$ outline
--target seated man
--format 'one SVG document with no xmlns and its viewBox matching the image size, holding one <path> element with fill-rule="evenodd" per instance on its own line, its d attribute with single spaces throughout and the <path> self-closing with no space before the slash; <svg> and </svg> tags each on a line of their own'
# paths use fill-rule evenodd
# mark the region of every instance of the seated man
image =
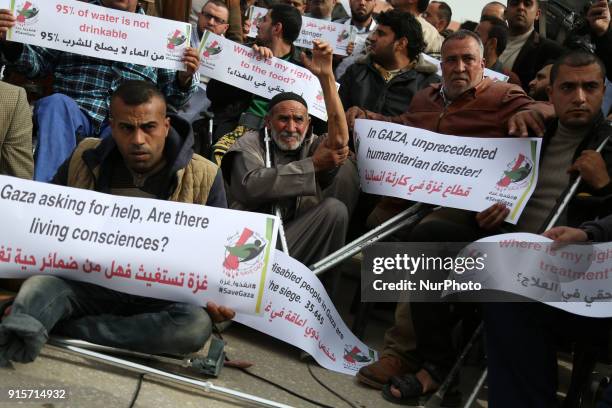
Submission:
<svg viewBox="0 0 612 408">
<path fill-rule="evenodd" d="M 25 179 L 32 179 L 34 168 L 32 154 L 32 122 L 31 113 L 25 90 L 20 88 L 0 81 L 0 175 L 5 175 L 24 178 Z"/>
<path fill-rule="evenodd" d="M 186 354 L 200 349 L 211 334 L 213 321 L 234 318 L 233 310 L 209 303 L 208 312 L 199 306 L 129 295 L 83 282 L 72 281 L 52 276 L 33 276 L 25 281 L 16 297 L 9 314 L 0 322 L 0 365 L 9 361 L 30 362 L 36 358 L 52 330 L 63 335 L 109 346 L 150 353 Z M 177 117 L 167 117 L 164 95 L 152 84 L 144 81 L 125 81 L 113 94 L 110 104 L 112 137 L 103 139 L 87 138 L 79 144 L 69 159 L 62 165 L 54 179 L 54 183 L 66 186 L 93 190 L 131 197 L 150 198 L 221 207 L 226 206 L 222 176 L 215 165 L 192 152 L 193 137 L 187 124 Z"/>
<path fill-rule="evenodd" d="M 483 78 L 484 70 L 483 47 L 479 37 L 473 32 L 461 30 L 446 38 L 443 44 L 441 65 L 443 77 L 442 84 L 436 84 L 416 93 L 406 113 L 393 117 L 388 117 L 368 111 L 366 116 L 375 120 L 384 120 L 421 128 L 439 133 L 476 137 L 506 137 L 510 135 L 527 136 L 528 125 L 539 128 L 539 121 L 533 121 L 532 108 L 548 119 L 554 113 L 549 105 L 534 103 L 519 86 Z M 439 363 L 434 375 L 439 382 L 450 367 L 454 353 L 451 347 L 441 350 L 432 342 L 430 347 L 426 341 L 415 335 L 409 303 L 399 303 L 396 312 L 395 325 L 385 333 L 385 347 L 380 360 L 361 369 L 356 377 L 361 381 L 374 387 L 381 388 L 394 376 L 410 373 L 415 381 L 409 395 L 404 395 L 395 389 L 386 392 L 390 398 L 414 398 L 417 393 L 433 391 L 438 384 L 432 380 L 430 370 L 424 369 L 422 363 Z M 505 219 L 505 209 L 494 206 L 477 216 L 472 212 L 448 208 L 443 208 L 424 218 L 411 232 L 403 233 L 402 240 L 420 242 L 436 241 L 442 237 L 450 236 L 462 242 L 474 240 L 488 232 L 481 225 L 486 227 L 490 217 Z M 377 219 L 379 223 L 403 210 L 408 204 L 405 200 L 387 200 L 388 205 L 381 204 L 371 217 Z M 422 304 L 415 307 L 432 308 L 432 312 L 444 316 L 443 305 Z M 439 327 L 424 321 L 419 321 L 417 331 L 423 327 L 430 328 L 429 333 L 434 333 Z M 361 112 L 354 117 L 366 117 Z"/>
<path fill-rule="evenodd" d="M 378 24 L 371 36 L 370 52 L 367 58 L 350 66 L 340 82 L 339 94 L 343 104 L 350 112 L 357 109 L 370 111 L 389 116 L 398 115 L 406 111 L 415 93 L 433 83 L 439 82 L 440 78 L 435 73 L 437 68 L 431 64 L 417 64 L 419 57 L 425 46 L 420 25 L 412 14 L 393 10 L 381 13 L 376 19 Z"/>
<path fill-rule="evenodd" d="M 23 73 L 30 78 L 44 76 L 50 73 L 54 74 L 53 95 L 38 101 L 35 108 L 35 120 L 38 126 L 36 155 L 35 180 L 48 182 L 62 163 L 71 153 L 79 139 L 90 136 L 104 137 L 110 134 L 108 123 L 109 101 L 110 93 L 118 87 L 121 82 L 128 79 L 136 79 L 147 80 L 155 84 L 164 94 L 170 104 L 176 107 L 183 105 L 195 90 L 198 82 L 196 73 L 199 66 L 199 58 L 197 50 L 190 48 L 186 50 L 183 60 L 186 71 L 175 71 L 106 60 L 17 43 L 5 41 L 3 33 L 9 28 L 15 25 L 16 20 L 9 10 L 0 10 L 0 53 L 7 62 L 9 67 Z M 136 0 L 123 1 L 113 0 L 91 0 L 92 4 L 130 12 L 145 14 Z"/>
<path fill-rule="evenodd" d="M 210 110 L 215 116 L 215 128 L 214 141 L 219 140 L 214 148 L 214 157 L 218 164 L 233 142 L 248 130 L 253 129 L 258 130 L 262 127 L 269 100 L 232 86 L 212 79 L 207 86 L 207 95 L 211 102 Z M 296 8 L 283 4 L 277 4 L 272 6 L 264 18 L 258 22 L 258 33 L 255 41 L 256 45 L 254 49 L 267 57 L 273 56 L 297 64 L 298 60 L 293 42 L 298 38 L 302 22 L 301 16 Z M 268 49 L 263 52 L 259 47 Z M 218 140 L 225 135 L 224 139 Z"/>
<path fill-rule="evenodd" d="M 577 226 L 586 221 L 609 215 L 612 211 L 609 203 L 612 198 L 612 146 L 609 141 L 600 154 L 594 150 L 607 138 L 612 136 L 612 128 L 604 119 L 601 109 L 604 92 L 605 69 L 601 61 L 592 54 L 576 51 L 561 57 L 551 69 L 549 95 L 559 119 L 550 123 L 545 136 L 537 186 L 516 227 L 520 232 L 540 232 L 547 226 L 549 213 L 556 208 L 578 175 L 584 180 L 561 218 L 563 224 Z M 605 339 L 610 320 L 580 317 L 541 304 L 525 303 L 491 303 L 484 306 L 484 317 L 487 340 L 489 403 L 496 407 L 516 407 L 520 406 L 549 407 L 558 406 L 555 340 L 562 338 L 582 342 L 590 351 L 602 346 L 599 340 L 607 344 Z M 557 241 L 559 229 L 555 228 L 544 234 Z M 594 228 L 588 227 L 593 239 L 603 236 Z"/>
<path fill-rule="evenodd" d="M 191 45 L 194 49 L 199 49 L 201 40 L 205 31 L 209 31 L 220 36 L 224 36 L 229 27 L 228 21 L 230 13 L 228 8 L 222 0 L 208 0 L 198 14 L 197 26 L 192 30 Z M 196 90 L 187 102 L 178 111 L 180 116 L 192 123 L 201 118 L 201 113 L 205 111 L 209 108 L 210 104 L 206 94 L 206 85 L 211 79 L 204 76 L 200 76 L 200 82 Z"/>
<path fill-rule="evenodd" d="M 344 245 L 349 217 L 359 192 L 357 173 L 353 163 L 348 160 L 348 131 L 343 108 L 336 90 L 332 67 L 332 50 L 329 45 L 315 41 L 312 62 L 302 55 L 305 66 L 320 80 L 329 117 L 329 131 L 326 137 L 318 137 L 309 132 L 310 121 L 306 103 L 300 96 L 293 93 L 280 93 L 271 100 L 265 119 L 265 130 L 260 131 L 250 130 L 231 147 L 222 163 L 228 187 L 228 199 L 231 208 L 252 211 L 269 212 L 274 205 L 280 206 L 290 255 L 308 266 Z M 266 143 L 263 136 L 266 131 L 270 133 L 272 141 L 269 145 L 272 164 L 271 169 L 266 166 Z"/>
<path fill-rule="evenodd" d="M 548 95 L 547 91 L 550 84 L 550 72 L 552 67 L 552 63 L 545 65 L 542 69 L 537 72 L 536 76 L 529 84 L 529 91 L 528 89 L 529 96 L 538 101 L 548 101 Z"/>
</svg>

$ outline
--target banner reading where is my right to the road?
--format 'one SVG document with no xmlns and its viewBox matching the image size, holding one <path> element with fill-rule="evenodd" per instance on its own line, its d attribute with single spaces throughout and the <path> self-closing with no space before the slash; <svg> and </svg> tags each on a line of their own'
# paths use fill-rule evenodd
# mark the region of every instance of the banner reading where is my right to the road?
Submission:
<svg viewBox="0 0 612 408">
<path fill-rule="evenodd" d="M 516 224 L 537 183 L 541 139 L 535 138 L 477 138 L 444 135 L 421 129 L 390 123 L 359 119 L 355 124 L 355 141 L 362 190 L 368 193 L 396 197 L 431 204 L 474 211 L 481 211 L 496 203 L 502 203 L 511 210 L 505 221 Z"/>
</svg>

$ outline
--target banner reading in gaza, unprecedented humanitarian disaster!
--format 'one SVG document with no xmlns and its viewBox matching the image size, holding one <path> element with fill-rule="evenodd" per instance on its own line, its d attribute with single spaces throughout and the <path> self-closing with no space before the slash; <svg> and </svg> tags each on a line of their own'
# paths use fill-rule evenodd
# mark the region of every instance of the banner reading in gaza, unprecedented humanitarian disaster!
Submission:
<svg viewBox="0 0 612 408">
<path fill-rule="evenodd" d="M 326 121 L 327 115 L 322 89 L 318 80 L 311 72 L 306 69 L 278 58 L 263 59 L 249 47 L 242 45 L 210 32 L 206 31 L 201 41 L 200 54 L 201 59 L 199 72 L 203 75 L 234 86 L 265 98 L 270 99 L 278 93 L 287 92 L 293 92 L 302 96 L 308 104 L 308 110 L 310 114 Z"/>
<path fill-rule="evenodd" d="M 359 119 L 355 123 L 354 135 L 362 190 L 368 193 L 391 196 L 414 201 L 473 211 L 481 211 L 496 203 L 502 203 L 511 210 L 505 221 L 516 224 L 537 182 L 541 140 L 537 138 L 478 138 L 443 135 L 422 129 L 409 127 L 391 123 Z"/>
<path fill-rule="evenodd" d="M 467 246 L 460 255 L 469 254 L 473 256 L 477 254 L 483 257 L 484 261 L 481 268 L 467 268 L 465 272 L 452 274 L 452 278 L 459 286 L 463 284 L 479 285 L 480 290 L 491 290 L 507 292 L 547 304 L 574 314 L 599 318 L 612 317 L 612 243 L 589 243 L 560 245 L 540 235 L 521 233 L 515 233 L 486 237 Z M 449 289 L 445 295 L 457 293 L 460 291 Z"/>
<path fill-rule="evenodd" d="M 304 265 L 277 249 L 271 273 L 267 276 L 266 289 L 263 300 L 264 314 L 259 316 L 253 315 L 238 314 L 234 320 L 287 342 L 307 352 L 322 366 L 334 371 L 355 375 L 361 367 L 377 360 L 377 352 L 360 341 L 349 329 L 341 318 L 334 305 L 316 275 Z"/>
<path fill-rule="evenodd" d="M 10 0 L 10 8 L 17 20 L 14 28 L 9 31 L 8 36 L 9 40 L 81 55 L 160 68 L 183 70 L 185 65 L 181 62 L 185 49 L 190 46 L 191 24 L 158 18 L 136 13 L 125 12 L 80 1 L 64 0 L 55 2 L 47 0 Z"/>
<path fill-rule="evenodd" d="M 202 305 L 210 301 L 233 308 L 239 313 L 237 320 L 253 328 L 297 346 L 310 353 L 323 367 L 352 375 L 363 365 L 376 359 L 376 353 L 358 340 L 345 325 L 317 277 L 305 266 L 274 249 L 278 230 L 278 220 L 275 216 L 167 201 L 116 196 L 4 176 L 0 176 L 0 223 L 4 232 L 0 237 L 0 278 L 26 278 L 33 275 L 51 275 L 90 283 L 130 294 Z"/>
<path fill-rule="evenodd" d="M 347 56 L 347 48 L 349 43 L 354 35 L 354 27 L 349 24 L 342 24 L 310 17 L 302 16 L 302 22 L 300 34 L 293 44 L 298 47 L 312 49 L 312 40 L 323 40 L 332 46 L 334 54 L 343 56 Z M 261 7 L 251 6 L 250 12 L 251 18 L 251 25 L 248 37 L 255 38 L 258 31 L 257 26 L 259 21 L 265 17 L 269 10 Z"/>
</svg>

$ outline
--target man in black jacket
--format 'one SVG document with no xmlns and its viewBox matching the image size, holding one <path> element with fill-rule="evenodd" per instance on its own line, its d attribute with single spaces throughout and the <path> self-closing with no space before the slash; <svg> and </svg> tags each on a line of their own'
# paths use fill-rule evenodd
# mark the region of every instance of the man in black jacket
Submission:
<svg viewBox="0 0 612 408">
<path fill-rule="evenodd" d="M 377 27 L 370 36 L 370 55 L 349 67 L 342 78 L 339 93 L 348 116 L 356 110 L 367 110 L 389 116 L 395 116 L 405 112 L 415 93 L 432 83 L 441 81 L 436 74 L 436 69 L 433 65 L 423 64 L 417 66 L 420 54 L 425 46 L 420 26 L 416 18 L 409 13 L 391 10 L 376 17 Z"/>
<path fill-rule="evenodd" d="M 549 96 L 555 107 L 559 119 L 549 127 L 544 138 L 538 183 L 517 225 L 518 231 L 541 232 L 549 222 L 549 216 L 556 208 L 577 176 L 581 176 L 583 181 L 565 213 L 561 216 L 561 224 L 578 225 L 595 217 L 610 215 L 612 194 L 612 148 L 609 143 L 600 153 L 595 151 L 607 137 L 612 136 L 612 126 L 604 119 L 600 110 L 604 92 L 605 67 L 594 55 L 575 50 L 556 62 L 551 71 Z M 496 407 L 516 407 L 520 406 L 549 407 L 558 406 L 556 393 L 557 383 L 555 342 L 559 326 L 566 334 L 589 333 L 600 329 L 598 319 L 580 318 L 542 304 L 512 303 L 491 303 L 484 306 L 484 317 L 487 339 L 487 351 L 489 370 L 489 404 Z M 582 340 L 594 342 L 604 336 L 583 336 Z"/>
<path fill-rule="evenodd" d="M 506 48 L 499 58 L 504 68 L 517 74 L 520 78 L 523 89 L 527 92 L 529 83 L 535 77 L 537 72 L 550 60 L 554 60 L 562 54 L 563 48 L 555 42 L 541 37 L 534 27 L 535 21 L 539 19 L 540 15 L 539 0 L 509 0 L 505 15 L 509 28 L 509 36 Z"/>
</svg>

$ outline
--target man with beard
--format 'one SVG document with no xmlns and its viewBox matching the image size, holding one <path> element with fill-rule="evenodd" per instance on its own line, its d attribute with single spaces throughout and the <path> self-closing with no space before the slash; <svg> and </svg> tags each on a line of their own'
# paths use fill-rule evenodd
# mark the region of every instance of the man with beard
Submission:
<svg viewBox="0 0 612 408">
<path fill-rule="evenodd" d="M 341 24 L 346 24 L 349 22 L 355 28 L 356 34 L 354 41 L 349 46 L 347 50 L 349 55 L 340 62 L 336 69 L 336 78 L 341 78 L 344 74 L 348 67 L 366 54 L 366 41 L 371 32 L 376 28 L 376 22 L 373 16 L 373 11 L 376 4 L 376 0 L 350 0 L 349 4 L 351 9 L 352 17 L 342 18 L 334 21 Z"/>
<path fill-rule="evenodd" d="M 547 90 L 550 80 L 550 74 L 552 66 L 552 63 L 549 64 L 545 65 L 542 69 L 537 72 L 536 76 L 529 84 L 529 91 L 528 89 L 529 96 L 538 101 L 549 101 Z"/>
<path fill-rule="evenodd" d="M 378 25 L 370 37 L 369 56 L 349 67 L 346 73 L 342 78 L 339 92 L 344 107 L 348 108 L 347 116 L 351 116 L 355 110 L 368 110 L 388 116 L 394 116 L 405 112 L 415 93 L 432 83 L 439 82 L 440 78 L 435 73 L 437 68 L 432 65 L 416 65 L 420 54 L 425 47 L 420 26 L 415 17 L 408 13 L 394 10 L 382 13 L 376 18 Z"/>
<path fill-rule="evenodd" d="M 501 55 L 506 48 L 508 37 L 508 29 L 507 25 L 504 21 L 492 16 L 481 16 L 481 20 L 475 31 L 482 40 L 484 47 L 484 54 L 486 67 L 492 70 L 503 74 L 509 77 L 508 82 L 521 86 L 520 80 L 516 74 L 504 68 L 499 59 L 499 55 Z"/>
<path fill-rule="evenodd" d="M 290 92 L 281 93 L 271 99 L 265 119 L 265 129 L 248 131 L 231 147 L 221 163 L 227 186 L 229 208 L 269 213 L 274 206 L 280 207 L 290 255 L 308 266 L 344 245 L 350 214 L 356 202 L 359 191 L 356 168 L 352 161 L 348 160 L 348 129 L 342 104 L 336 90 L 332 67 L 332 48 L 327 44 L 314 40 L 312 61 L 302 54 L 303 64 L 318 78 L 322 88 L 329 119 L 327 136 L 318 137 L 309 130 L 310 123 L 307 104 L 300 96 Z M 272 167 L 266 167 L 266 152 L 269 148 Z M 266 144 L 265 137 L 268 132 L 273 140 Z"/>
<path fill-rule="evenodd" d="M 34 180 L 49 181 L 62 163 L 71 153 L 79 139 L 90 136 L 105 137 L 110 136 L 109 115 L 110 94 L 124 81 L 136 79 L 149 81 L 155 84 L 163 93 L 169 103 L 175 107 L 181 107 L 196 90 L 198 79 L 199 56 L 197 50 L 190 48 L 186 49 L 183 59 L 186 71 L 176 71 L 118 62 L 111 62 L 101 59 L 12 42 L 5 40 L 3 33 L 15 25 L 16 20 L 10 10 L 0 10 L 0 61 L 4 60 L 10 68 L 22 73 L 30 78 L 43 77 L 50 73 L 54 74 L 53 95 L 37 101 L 34 111 L 35 121 L 38 125 Z M 144 10 L 138 4 L 137 0 L 90 0 L 89 3 L 122 11 L 144 14 Z"/>
<path fill-rule="evenodd" d="M 212 79 L 207 86 L 207 95 L 211 102 L 210 110 L 215 116 L 215 123 L 216 127 L 214 135 L 216 142 L 213 148 L 214 159 L 219 164 L 223 156 L 232 144 L 246 132 L 251 129 L 258 130 L 262 128 L 265 115 L 268 110 L 269 100 L 233 86 Z M 293 43 L 299 35 L 302 22 L 302 18 L 297 8 L 284 4 L 276 4 L 270 8 L 265 17 L 258 22 L 258 32 L 253 49 L 265 58 L 276 57 L 295 64 L 300 64 Z"/>
<path fill-rule="evenodd" d="M 509 36 L 506 48 L 499 58 L 504 68 L 515 73 L 519 76 L 523 89 L 527 91 L 529 83 L 535 77 L 537 72 L 545 66 L 548 61 L 555 60 L 562 54 L 563 48 L 555 42 L 541 37 L 534 27 L 535 21 L 539 19 L 540 15 L 539 0 L 509 0 L 505 15 L 509 28 Z"/>
</svg>

